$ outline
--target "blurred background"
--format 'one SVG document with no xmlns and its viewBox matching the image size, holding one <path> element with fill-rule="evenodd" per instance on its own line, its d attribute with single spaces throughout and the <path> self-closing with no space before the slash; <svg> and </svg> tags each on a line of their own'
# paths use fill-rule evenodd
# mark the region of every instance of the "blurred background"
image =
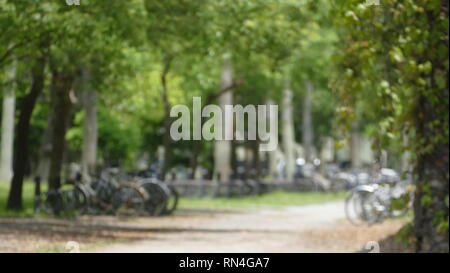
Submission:
<svg viewBox="0 0 450 273">
<path fill-rule="evenodd" d="M 161 221 L 180 227 L 177 213 L 188 213 L 182 208 L 211 209 L 238 209 L 251 207 L 290 206 L 335 202 L 335 206 L 309 209 L 306 215 L 338 213 L 329 219 L 349 218 L 350 223 L 372 227 L 388 218 L 402 217 L 384 236 L 399 233 L 412 251 L 448 253 L 448 2 L 443 0 L 415 1 L 411 0 L 345 1 L 273 0 L 195 1 L 173 0 L 81 1 L 45 0 L 0 0 L 0 95 L 1 103 L 0 214 L 0 230 L 6 234 L 36 222 L 30 220 L 56 216 L 55 221 L 85 215 L 172 216 Z M 173 141 L 170 136 L 171 107 L 180 103 L 192 109 L 193 96 L 201 97 L 202 104 L 279 105 L 278 149 L 270 152 L 259 152 L 260 140 L 228 141 Z M 14 249 L 0 247 L 0 251 L 34 251 L 38 248 L 20 246 Z M 324 246 L 291 251 L 341 251 Z M 36 241 L 46 237 L 38 232 Z M 294 212 L 285 219 L 299 216 Z M 46 227 L 56 227 L 51 221 Z"/>
</svg>

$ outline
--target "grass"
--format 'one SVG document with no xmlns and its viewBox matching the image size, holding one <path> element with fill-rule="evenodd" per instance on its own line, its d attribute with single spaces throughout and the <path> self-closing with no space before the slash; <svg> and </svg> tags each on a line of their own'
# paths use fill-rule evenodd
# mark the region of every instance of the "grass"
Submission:
<svg viewBox="0 0 450 273">
<path fill-rule="evenodd" d="M 181 198 L 179 205 L 182 208 L 207 209 L 256 209 L 266 207 L 280 208 L 287 206 L 299 206 L 323 203 L 333 201 L 341 200 L 345 198 L 345 193 L 328 193 L 306 192 L 301 193 L 295 192 L 275 192 L 259 196 L 252 196 L 240 198 L 191 198 L 193 199 L 185 198 Z"/>
<path fill-rule="evenodd" d="M 34 195 L 35 187 L 33 182 L 29 180 L 25 180 L 23 186 L 23 196 L 22 194 L 23 202 L 23 209 L 19 211 L 6 210 L 6 206 L 10 187 L 10 183 L 0 183 L 0 218 L 18 218 L 41 217 L 48 217 L 50 216 L 42 213 L 38 214 L 35 214 L 34 209 Z M 47 191 L 47 185 L 41 185 L 41 192 Z M 71 185 L 63 185 L 62 189 L 71 188 Z"/>
<path fill-rule="evenodd" d="M 23 203 L 24 209 L 20 211 L 12 211 L 6 210 L 6 205 L 10 187 L 9 183 L 0 183 L 0 218 L 11 217 L 34 217 L 33 205 L 34 207 L 34 186 L 32 182 L 28 181 L 24 183 L 23 194 Z"/>
</svg>

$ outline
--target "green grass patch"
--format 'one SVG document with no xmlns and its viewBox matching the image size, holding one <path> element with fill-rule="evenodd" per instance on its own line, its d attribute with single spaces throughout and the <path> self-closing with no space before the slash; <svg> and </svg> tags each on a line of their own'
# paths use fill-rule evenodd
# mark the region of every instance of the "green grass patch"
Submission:
<svg viewBox="0 0 450 273">
<path fill-rule="evenodd" d="M 32 182 L 26 181 L 23 186 L 23 210 L 19 211 L 14 211 L 6 210 L 6 206 L 10 187 L 9 183 L 4 183 L 0 184 L 0 218 L 11 217 L 33 217 L 34 215 L 33 206 L 34 208 L 34 185 Z"/>
<path fill-rule="evenodd" d="M 23 210 L 17 211 L 6 210 L 6 206 L 10 187 L 10 183 L 0 183 L 0 218 L 16 218 L 41 217 L 47 217 L 51 216 L 44 213 L 36 214 L 34 212 L 34 195 L 35 187 L 34 182 L 28 180 L 24 182 L 22 195 L 23 201 Z M 41 192 L 47 192 L 47 185 L 45 182 L 41 187 Z M 63 185 L 61 189 L 70 189 L 73 187 L 70 185 Z"/>
<path fill-rule="evenodd" d="M 279 208 L 289 206 L 300 206 L 313 204 L 317 204 L 340 200 L 344 199 L 346 195 L 346 192 L 334 193 L 304 192 L 275 192 L 259 196 L 252 196 L 237 198 L 181 198 L 179 206 L 181 208 L 208 209 L 256 209 L 266 207 Z"/>
</svg>

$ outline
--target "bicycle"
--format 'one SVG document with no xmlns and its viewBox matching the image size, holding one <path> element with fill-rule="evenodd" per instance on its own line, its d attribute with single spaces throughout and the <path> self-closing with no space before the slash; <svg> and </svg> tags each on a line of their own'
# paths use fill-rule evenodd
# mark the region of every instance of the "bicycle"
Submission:
<svg viewBox="0 0 450 273">
<path fill-rule="evenodd" d="M 71 189 L 61 190 L 59 185 L 56 185 L 56 189 L 52 189 L 42 194 L 38 190 L 35 200 L 35 207 L 37 212 L 39 212 L 42 204 L 43 210 L 48 214 L 53 214 L 58 216 L 62 214 L 77 214 L 85 210 L 87 206 L 87 199 L 85 194 L 79 188 L 75 188 Z"/>
<path fill-rule="evenodd" d="M 142 188 L 147 192 L 149 197 L 146 202 L 146 210 L 149 215 L 153 216 L 170 215 L 176 210 L 178 203 L 179 196 L 175 188 L 154 178 L 145 178 L 137 181 L 137 185 Z"/>
<path fill-rule="evenodd" d="M 364 185 L 360 185 L 352 189 L 345 202 L 345 211 L 347 219 L 354 225 L 358 225 L 367 224 L 371 225 L 382 222 L 385 218 L 396 218 L 404 216 L 412 205 L 413 195 L 413 189 L 409 180 L 392 182 L 390 181 L 380 180 L 382 181 L 375 181 L 369 184 Z"/>
<path fill-rule="evenodd" d="M 98 180 L 90 184 L 78 183 L 76 187 L 84 193 L 88 201 L 88 214 L 114 214 L 118 216 L 138 216 L 144 214 L 145 207 L 145 203 L 148 198 L 148 196 L 146 192 L 131 182 L 125 181 L 119 182 L 121 181 L 117 178 L 119 174 L 117 170 L 113 169 L 106 169 L 101 174 Z"/>
<path fill-rule="evenodd" d="M 82 183 L 80 175 L 75 181 L 73 189 L 65 190 L 60 190 L 58 186 L 54 189 L 40 195 L 36 200 L 37 208 L 41 202 L 40 199 L 44 199 L 44 208 L 46 212 L 59 216 L 62 212 L 66 213 L 70 211 L 74 211 L 80 214 L 91 214 L 95 215 L 104 214 L 111 214 L 119 216 L 137 216 L 144 215 L 146 202 L 148 198 L 148 193 L 142 188 L 131 182 L 124 182 L 120 183 L 114 176 L 118 173 L 108 169 L 101 173 L 100 178 L 91 183 Z"/>
</svg>

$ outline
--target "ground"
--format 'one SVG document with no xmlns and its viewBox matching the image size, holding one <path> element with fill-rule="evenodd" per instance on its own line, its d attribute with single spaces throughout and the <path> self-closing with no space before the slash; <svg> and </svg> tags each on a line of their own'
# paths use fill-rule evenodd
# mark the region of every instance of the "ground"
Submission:
<svg viewBox="0 0 450 273">
<path fill-rule="evenodd" d="M 155 218 L 118 219 L 114 217 L 82 217 L 76 220 L 15 218 L 0 219 L 0 252 L 66 252 L 65 246 L 69 240 L 79 243 L 81 252 L 259 252 L 355 252 L 363 250 L 369 241 L 380 241 L 396 233 L 404 224 L 406 220 L 390 220 L 378 225 L 367 227 L 354 227 L 345 220 L 343 201 L 334 201 L 320 204 L 298 206 L 265 207 L 258 209 L 247 208 L 243 209 L 218 209 L 190 208 L 180 209 L 174 216 Z M 393 248 L 385 249 L 382 243 L 380 252 L 391 252 Z"/>
</svg>

